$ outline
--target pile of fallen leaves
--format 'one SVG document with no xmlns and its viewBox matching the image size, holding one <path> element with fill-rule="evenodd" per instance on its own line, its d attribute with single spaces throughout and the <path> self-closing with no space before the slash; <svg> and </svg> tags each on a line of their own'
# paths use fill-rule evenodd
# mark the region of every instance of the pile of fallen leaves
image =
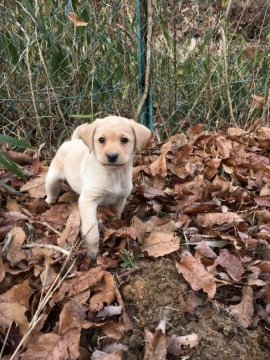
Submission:
<svg viewBox="0 0 270 360">
<path fill-rule="evenodd" d="M 0 194 L 1 207 L 0 218 L 0 249 L 1 253 L 0 270 L 0 353 L 3 359 L 106 359 L 121 359 L 124 353 L 129 351 L 129 343 L 124 339 L 135 328 L 134 320 L 129 314 L 122 296 L 121 282 L 135 271 L 140 271 L 140 256 L 151 259 L 166 257 L 175 263 L 180 279 L 185 280 L 190 292 L 178 303 L 183 312 L 193 313 L 201 304 L 196 294 L 205 295 L 205 302 L 218 304 L 230 316 L 234 316 L 242 328 L 254 328 L 260 323 L 270 324 L 270 157 L 270 128 L 256 125 L 248 132 L 235 127 L 218 133 L 203 131 L 203 125 L 196 125 L 185 134 L 176 134 L 163 144 L 151 143 L 142 155 L 137 155 L 134 168 L 134 189 L 121 221 L 107 207 L 99 210 L 99 220 L 101 233 L 100 254 L 95 265 L 89 260 L 80 241 L 80 223 L 76 197 L 65 183 L 58 203 L 49 208 L 45 202 L 44 181 L 48 166 L 35 154 L 26 154 L 26 159 L 19 160 L 27 181 L 20 180 L 5 170 L 0 173 L 2 181 L 20 192 L 11 193 L 3 188 Z M 156 329 L 145 329 L 142 359 L 166 359 L 167 353 L 177 357 L 187 353 L 201 344 L 197 334 L 166 334 L 166 319 L 156 319 Z M 122 269 L 124 254 L 133 254 L 138 269 Z M 106 336 L 106 343 L 98 341 Z"/>
</svg>

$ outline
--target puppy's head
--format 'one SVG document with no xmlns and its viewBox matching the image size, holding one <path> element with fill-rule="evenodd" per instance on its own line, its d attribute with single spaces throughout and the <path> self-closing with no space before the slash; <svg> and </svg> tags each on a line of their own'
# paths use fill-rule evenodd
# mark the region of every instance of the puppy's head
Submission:
<svg viewBox="0 0 270 360">
<path fill-rule="evenodd" d="M 103 119 L 97 119 L 91 124 L 81 126 L 76 130 L 78 135 L 88 147 L 90 152 L 93 152 L 100 163 L 111 168 L 116 168 L 132 161 L 134 150 L 141 150 L 146 144 L 150 138 L 151 132 L 148 128 L 132 120 L 116 116 L 109 116 Z"/>
</svg>

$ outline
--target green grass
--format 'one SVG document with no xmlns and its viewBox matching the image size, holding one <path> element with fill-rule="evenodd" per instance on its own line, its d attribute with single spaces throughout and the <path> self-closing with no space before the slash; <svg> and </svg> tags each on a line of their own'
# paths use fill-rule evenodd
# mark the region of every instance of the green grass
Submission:
<svg viewBox="0 0 270 360">
<path fill-rule="evenodd" d="M 0 41 L 1 73 L 0 89 L 1 133 L 7 134 L 39 144 L 45 141 L 51 150 L 79 124 L 92 118 L 96 113 L 100 117 L 109 114 L 119 114 L 129 117 L 133 117 L 139 101 L 136 26 L 134 1 L 128 0 L 104 1 L 72 0 L 74 11 L 89 24 L 85 27 L 75 27 L 65 14 L 66 1 L 47 0 L 41 1 L 21 0 L 0 5 L 3 17 Z M 201 25 L 203 30 L 197 35 L 190 30 L 184 35 L 185 25 L 181 11 L 170 2 L 163 0 L 154 3 L 152 70 L 154 113 L 154 125 L 161 138 L 186 129 L 194 123 L 203 122 L 209 128 L 232 125 L 232 120 L 230 114 L 224 78 L 224 58 L 219 30 L 220 21 L 224 15 L 224 10 L 213 10 L 211 2 L 207 2 L 207 10 L 191 17 L 199 30 Z M 261 30 L 254 39 L 248 39 L 243 32 L 236 31 L 228 21 L 225 29 L 227 44 L 229 91 L 236 123 L 240 126 L 246 127 L 261 115 L 269 115 L 269 99 L 261 109 L 251 109 L 251 95 L 256 94 L 267 98 L 269 86 L 269 48 L 266 43 L 270 28 L 268 23 L 261 21 Z M 247 51 L 252 46 L 255 50 L 252 56 L 247 56 Z M 263 7 L 260 12 L 267 14 L 269 7 Z M 213 23 L 210 27 L 205 25 L 213 17 Z M 184 14 L 189 17 L 189 9 Z"/>
</svg>

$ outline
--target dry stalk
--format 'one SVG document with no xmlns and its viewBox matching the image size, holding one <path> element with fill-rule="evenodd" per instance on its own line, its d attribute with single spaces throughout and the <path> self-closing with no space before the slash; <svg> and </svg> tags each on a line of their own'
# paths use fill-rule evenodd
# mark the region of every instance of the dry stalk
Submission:
<svg viewBox="0 0 270 360">
<path fill-rule="evenodd" d="M 36 41 L 38 48 L 39 56 L 45 72 L 51 90 L 53 94 L 56 105 L 57 110 L 63 122 L 64 127 L 66 128 L 66 124 L 65 119 L 59 104 L 55 90 L 51 82 L 48 71 L 42 52 L 38 39 L 37 32 L 37 28 L 35 28 L 35 33 Z"/>
<path fill-rule="evenodd" d="M 63 253 L 63 254 L 68 256 L 70 253 L 70 251 L 62 248 L 58 246 L 51 244 L 43 244 L 30 243 L 23 245 L 23 248 L 36 248 L 34 247 L 49 249 L 57 251 Z"/>
<path fill-rule="evenodd" d="M 52 283 L 48 290 L 43 299 L 42 298 L 45 289 L 42 288 L 40 301 L 36 311 L 34 314 L 27 331 L 23 336 L 9 360 L 15 360 L 17 354 L 20 349 L 23 345 L 30 334 L 41 319 L 42 317 L 42 313 L 45 307 L 54 294 L 60 287 L 70 272 L 74 265 L 76 261 L 77 257 L 74 258 L 70 266 L 68 267 L 70 261 L 75 254 L 76 251 L 81 245 L 84 240 L 84 237 L 82 240 L 78 241 L 72 245 L 68 255 L 65 260 L 61 269 L 57 276 Z M 95 224 L 89 229 L 90 232 Z"/>
<path fill-rule="evenodd" d="M 230 88 L 228 71 L 228 67 L 227 50 L 227 42 L 225 33 L 224 28 L 222 25 L 220 29 L 221 33 L 222 43 L 223 50 L 224 70 L 224 79 L 226 88 L 226 92 L 229 109 L 231 120 L 234 126 L 237 126 L 234 116 L 233 111 L 232 102 L 230 92 Z"/>
<path fill-rule="evenodd" d="M 146 56 L 146 64 L 145 79 L 144 92 L 142 97 L 139 103 L 135 116 L 135 120 L 138 121 L 141 111 L 145 102 L 147 98 L 150 84 L 150 76 L 151 54 L 151 45 L 152 39 L 153 17 L 153 13 L 152 0 L 147 0 L 147 35 Z"/>
<path fill-rule="evenodd" d="M 71 265 L 67 268 L 68 265 L 70 260 L 73 253 L 71 250 L 65 261 L 61 270 L 51 285 L 49 289 L 44 297 L 40 302 L 36 311 L 29 325 L 28 331 L 26 332 L 17 346 L 14 352 L 10 358 L 10 360 L 14 360 L 15 359 L 18 352 L 30 334 L 34 329 L 42 317 L 42 313 L 44 308 L 49 301 L 52 297 L 55 292 L 61 285 L 73 267 L 76 261 L 76 257 L 72 262 Z M 72 250 L 74 250 L 76 246 L 74 246 Z"/>
<path fill-rule="evenodd" d="M 8 328 L 3 344 L 1 350 L 0 355 L 0 359 L 2 359 L 2 356 L 7 342 L 8 338 L 13 322 L 14 321 L 12 321 Z"/>
<path fill-rule="evenodd" d="M 226 92 L 229 109 L 232 124 L 237 127 L 236 121 L 233 113 L 233 109 L 230 91 L 229 75 L 228 56 L 227 58 L 228 45 L 225 33 L 225 30 L 224 30 L 231 6 L 232 0 L 229 0 L 227 6 L 225 14 L 221 25 L 220 28 L 222 43 L 223 56 L 224 64 L 224 73 L 223 75 L 226 88 Z"/>
<path fill-rule="evenodd" d="M 26 63 L 29 81 L 31 96 L 33 104 L 34 109 L 36 116 L 38 127 L 40 134 L 42 137 L 43 139 L 43 133 L 40 122 L 40 118 L 38 112 L 36 104 L 36 101 L 34 93 L 35 93 L 33 85 L 32 77 L 32 73 L 29 56 L 30 44 L 30 39 L 22 25 L 18 22 L 17 23 L 17 24 L 21 29 L 26 39 L 27 44 L 26 47 Z M 17 1 L 16 1 L 21 7 L 25 12 L 31 16 L 31 14 L 27 12 L 27 10 L 23 7 L 24 6 Z"/>
<path fill-rule="evenodd" d="M 55 233 L 55 234 L 60 235 L 61 233 L 48 223 L 44 221 L 35 221 L 38 223 L 46 226 Z"/>
</svg>

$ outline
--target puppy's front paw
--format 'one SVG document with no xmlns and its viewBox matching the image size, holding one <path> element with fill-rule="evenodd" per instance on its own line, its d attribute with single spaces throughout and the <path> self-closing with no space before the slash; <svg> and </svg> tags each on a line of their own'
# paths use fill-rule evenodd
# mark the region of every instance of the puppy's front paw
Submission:
<svg viewBox="0 0 270 360">
<path fill-rule="evenodd" d="M 51 198 L 47 196 L 45 200 L 48 205 L 52 205 L 56 203 L 56 199 L 52 198 Z"/>
<path fill-rule="evenodd" d="M 87 248 L 87 255 L 93 260 L 95 260 L 96 259 L 99 252 L 99 249 L 98 244 L 96 247 L 92 247 L 92 246 Z"/>
<path fill-rule="evenodd" d="M 99 251 L 99 237 L 100 237 L 99 233 L 99 229 L 96 223 L 92 228 L 84 237 L 85 244 L 87 249 L 87 253 L 92 259 L 96 259 L 97 256 Z"/>
</svg>

